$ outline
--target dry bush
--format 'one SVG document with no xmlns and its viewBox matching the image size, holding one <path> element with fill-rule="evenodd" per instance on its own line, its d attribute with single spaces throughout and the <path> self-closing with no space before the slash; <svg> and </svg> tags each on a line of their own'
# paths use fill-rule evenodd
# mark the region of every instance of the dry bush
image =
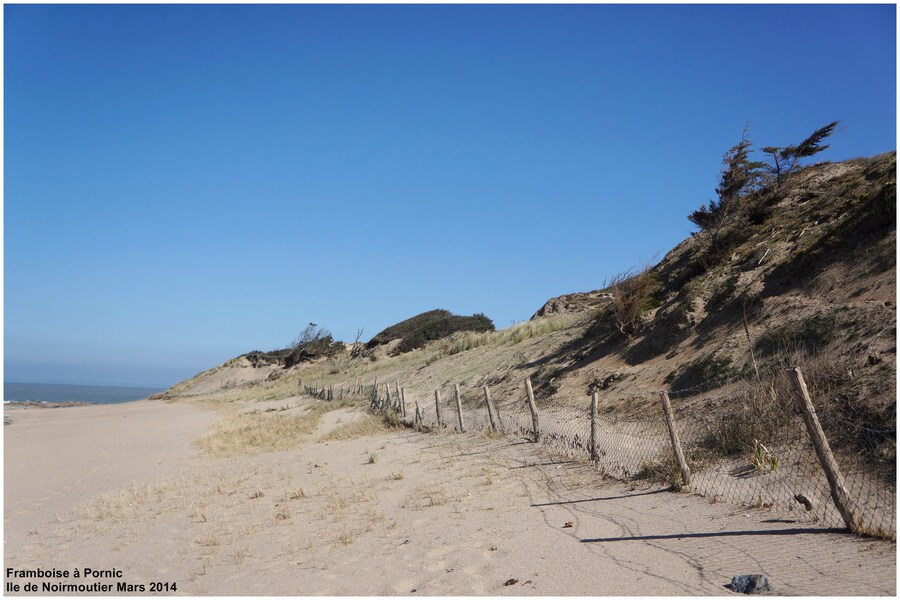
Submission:
<svg viewBox="0 0 900 600">
<path fill-rule="evenodd" d="M 643 315 L 659 305 L 659 301 L 655 296 L 661 288 L 657 275 L 648 267 L 644 267 L 638 270 L 633 269 L 617 274 L 607 281 L 605 287 L 611 291 L 613 298 L 612 307 L 616 326 L 623 335 L 631 337 L 639 330 L 643 320 Z"/>
<path fill-rule="evenodd" d="M 668 485 L 675 491 L 680 491 L 682 484 L 680 472 L 675 460 L 671 453 L 667 453 L 660 461 L 644 464 L 641 469 L 634 477 L 634 479 L 641 480 L 647 480 Z"/>
<path fill-rule="evenodd" d="M 803 374 L 819 419 L 833 449 L 838 450 L 846 449 L 891 481 L 895 480 L 896 466 L 896 401 L 882 404 L 877 400 L 880 395 L 895 398 L 895 373 L 893 368 L 883 369 L 876 368 L 869 375 L 853 371 L 851 360 L 841 355 L 833 347 L 810 355 L 802 345 L 797 345 L 792 351 L 781 356 L 782 365 L 798 366 Z M 787 393 L 793 393 L 793 388 L 785 373 L 780 383 Z"/>
<path fill-rule="evenodd" d="M 734 407 L 724 414 L 709 415 L 704 421 L 705 433 L 696 454 L 690 457 L 699 463 L 702 459 L 739 455 L 751 456 L 759 443 L 770 444 L 787 428 L 796 412 L 791 396 L 785 397 L 773 380 L 766 383 L 748 382 L 728 401 Z"/>
</svg>

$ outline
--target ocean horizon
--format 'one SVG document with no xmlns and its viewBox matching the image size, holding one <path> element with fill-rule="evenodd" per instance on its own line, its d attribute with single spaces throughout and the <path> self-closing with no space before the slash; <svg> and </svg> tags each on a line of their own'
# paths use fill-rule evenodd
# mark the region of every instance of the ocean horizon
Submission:
<svg viewBox="0 0 900 600">
<path fill-rule="evenodd" d="M 61 402 L 79 402 L 99 404 L 109 404 L 129 402 L 142 399 L 165 390 L 165 387 L 130 386 L 116 385 L 97 385 L 19 382 L 4 381 L 4 403 L 28 402 L 54 403 Z"/>
</svg>

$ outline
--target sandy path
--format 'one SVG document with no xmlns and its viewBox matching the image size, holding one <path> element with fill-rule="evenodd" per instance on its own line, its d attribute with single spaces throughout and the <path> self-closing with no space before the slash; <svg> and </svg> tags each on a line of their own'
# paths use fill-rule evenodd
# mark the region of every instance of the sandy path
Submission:
<svg viewBox="0 0 900 600">
<path fill-rule="evenodd" d="M 128 420 L 139 416 L 145 436 L 132 451 L 126 436 L 106 441 L 105 467 L 97 471 L 60 451 L 33 454 L 31 470 L 10 465 L 11 453 L 21 460 L 31 452 L 62 444 L 57 434 L 89 426 L 100 437 L 117 438 L 123 414 L 52 411 L 7 426 L 6 567 L 81 567 L 86 559 L 105 568 L 121 568 L 128 582 L 177 581 L 179 595 L 724 595 L 732 574 L 767 573 L 778 593 L 806 595 L 893 595 L 896 588 L 895 545 L 793 523 L 769 513 L 710 503 L 699 497 L 603 481 L 585 465 L 554 461 L 527 442 L 470 435 L 424 434 L 402 430 L 341 441 L 315 442 L 316 433 L 301 448 L 249 457 L 214 459 L 198 457 L 189 442 L 203 431 L 210 416 L 187 406 L 153 404 L 126 412 Z M 351 415 L 331 413 L 321 426 L 334 427 Z M 59 470 L 49 481 L 31 482 L 33 473 L 50 473 Z M 81 488 L 85 481 L 102 482 L 102 487 Z M 147 431 L 153 423 L 164 426 L 153 435 Z"/>
</svg>

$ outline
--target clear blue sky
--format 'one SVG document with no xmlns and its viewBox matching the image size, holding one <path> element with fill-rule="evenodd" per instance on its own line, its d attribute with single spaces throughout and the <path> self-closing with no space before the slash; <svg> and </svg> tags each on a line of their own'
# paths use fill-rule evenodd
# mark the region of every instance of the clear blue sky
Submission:
<svg viewBox="0 0 900 600">
<path fill-rule="evenodd" d="M 550 296 L 599 288 L 607 276 L 661 256 L 692 231 L 685 215 L 713 196 L 722 156 L 749 122 L 755 146 L 792 144 L 833 119 L 843 121 L 822 159 L 836 160 L 893 150 L 896 142 L 895 6 L 127 6 L 5 5 L 4 328 L 5 380 L 170 384 L 246 351 L 286 346 L 310 320 L 351 341 L 360 326 L 366 339 L 385 327 L 427 309 L 444 308 L 460 314 L 485 313 L 500 327 L 529 318 Z"/>
</svg>

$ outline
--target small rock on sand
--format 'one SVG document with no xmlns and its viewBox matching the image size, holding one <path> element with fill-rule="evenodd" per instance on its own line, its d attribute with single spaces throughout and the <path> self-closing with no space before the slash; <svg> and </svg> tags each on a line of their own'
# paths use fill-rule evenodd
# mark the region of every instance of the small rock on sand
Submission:
<svg viewBox="0 0 900 600">
<path fill-rule="evenodd" d="M 751 594 L 772 591 L 772 587 L 769 582 L 767 576 L 760 574 L 751 574 L 747 575 L 733 576 L 731 583 L 725 586 L 733 591 L 746 594 Z"/>
</svg>

